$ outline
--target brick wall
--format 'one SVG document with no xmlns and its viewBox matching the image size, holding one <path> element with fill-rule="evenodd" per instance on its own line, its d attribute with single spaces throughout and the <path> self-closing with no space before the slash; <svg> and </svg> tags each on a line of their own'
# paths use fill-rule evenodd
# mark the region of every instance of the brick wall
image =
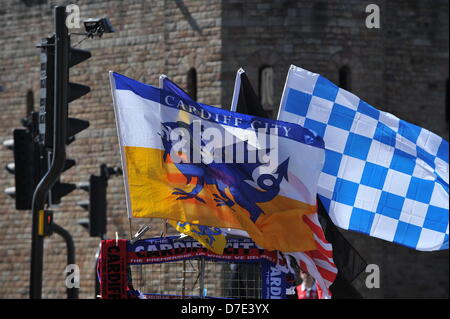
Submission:
<svg viewBox="0 0 450 319">
<path fill-rule="evenodd" d="M 90 120 L 90 128 L 79 134 L 76 141 L 68 147 L 68 156 L 76 159 L 77 165 L 63 175 L 62 180 L 75 183 L 88 180 L 90 174 L 99 174 L 99 164 L 120 165 L 119 151 L 107 71 L 111 70 L 157 86 L 159 74 L 164 73 L 175 80 L 182 86 L 186 85 L 185 74 L 189 68 L 196 67 L 198 75 L 198 97 L 207 103 L 219 104 L 220 89 L 221 43 L 221 30 L 220 1 L 132 1 L 111 1 L 76 1 L 80 8 L 81 18 L 108 16 L 117 32 L 98 39 L 84 41 L 79 47 L 91 51 L 92 57 L 85 62 L 71 69 L 71 81 L 91 86 L 91 93 L 70 104 L 70 116 Z M 52 6 L 65 2 L 47 1 L 11 1 L 3 2 L 0 10 L 1 22 L 0 84 L 4 90 L 1 94 L 1 111 L 0 141 L 11 138 L 13 128 L 20 126 L 20 120 L 25 114 L 25 98 L 28 90 L 33 90 L 37 109 L 39 98 L 39 51 L 35 46 L 39 41 L 53 30 Z M 0 259 L 0 298 L 28 298 L 31 220 L 29 212 L 14 210 L 14 201 L 3 194 L 3 189 L 14 184 L 13 177 L 1 169 L 0 174 Z M 87 199 L 87 192 L 76 190 L 64 199 L 60 207 L 55 210 L 55 221 L 69 231 L 74 238 L 76 247 L 76 260 L 81 270 L 81 282 L 80 297 L 91 298 L 94 294 L 94 256 L 100 240 L 90 237 L 85 230 L 76 224 L 77 219 L 87 217 L 87 213 L 76 205 L 77 201 Z M 43 298 L 65 297 L 64 274 L 66 259 L 65 244 L 56 234 L 45 241 Z M 120 238 L 129 238 L 129 223 L 126 217 L 125 197 L 122 178 L 110 178 L 108 189 L 108 237 L 112 238 L 117 230 Z M 162 229 L 161 220 L 145 220 L 154 226 L 148 236 L 159 236 Z M 0 153 L 0 163 L 12 162 L 12 152 L 1 148 Z M 133 221 L 133 234 L 144 221 Z M 73 36 L 72 43 L 78 42 L 82 38 Z M 196 24 L 194 30 L 189 21 Z"/>
<path fill-rule="evenodd" d="M 99 174 L 99 164 L 121 165 L 107 71 L 112 70 L 157 86 L 159 73 L 164 73 L 186 88 L 186 73 L 191 68 L 196 68 L 198 80 L 198 99 L 205 103 L 226 107 L 230 104 L 236 69 L 242 66 L 246 69 L 252 82 L 257 86 L 259 69 L 266 64 L 274 68 L 275 100 L 278 105 L 289 64 L 299 65 L 337 81 L 337 70 L 344 64 L 352 69 L 352 91 L 373 105 L 447 137 L 448 127 L 444 119 L 445 105 L 445 81 L 448 77 L 448 7 L 447 1 L 436 1 L 432 7 L 420 1 L 377 1 L 381 8 L 381 30 L 365 29 L 365 5 L 359 1 L 288 1 L 246 0 L 213 1 L 175 0 L 130 1 L 111 0 L 107 1 L 75 1 L 80 6 L 81 18 L 108 16 L 117 32 L 98 39 L 85 41 L 78 47 L 92 51 L 92 58 L 71 70 L 71 81 L 91 86 L 91 93 L 71 104 L 70 115 L 90 121 L 90 128 L 79 134 L 76 141 L 68 147 L 68 155 L 77 160 L 77 166 L 63 174 L 62 180 L 75 183 L 88 180 L 90 174 Z M 0 9 L 0 86 L 4 87 L 0 95 L 0 143 L 11 137 L 13 128 L 20 126 L 20 120 L 25 114 L 25 98 L 28 90 L 33 90 L 36 110 L 39 99 L 39 50 L 34 46 L 53 29 L 52 7 L 64 1 L 28 0 L 18 1 L 4 0 Z M 345 233 L 368 262 L 380 264 L 382 277 L 380 290 L 369 290 L 364 287 L 364 276 L 359 276 L 357 284 L 366 297 L 448 297 L 448 253 L 422 253 L 352 233 Z M 31 220 L 30 212 L 14 210 L 14 201 L 1 192 L 0 197 L 0 298 L 28 298 Z M 77 263 L 81 270 L 80 297 L 90 298 L 94 295 L 93 278 L 94 256 L 99 240 L 91 237 L 75 221 L 88 215 L 75 202 L 86 199 L 88 194 L 78 189 L 65 198 L 55 213 L 55 221 L 69 231 L 75 239 Z M 43 296 L 47 298 L 64 298 L 65 244 L 55 235 L 45 241 L 45 252 Z M 117 232 L 121 238 L 128 238 L 130 229 L 126 214 L 123 179 L 116 177 L 109 180 L 108 197 L 108 238 Z M 133 233 L 144 221 L 152 224 L 151 236 L 158 236 L 163 228 L 160 220 L 132 220 Z M 13 185 L 13 177 L 0 169 L 0 190 Z M 12 161 L 12 152 L 1 148 L 0 161 L 3 165 Z M 80 37 L 73 37 L 73 43 L 79 42 Z"/>
</svg>

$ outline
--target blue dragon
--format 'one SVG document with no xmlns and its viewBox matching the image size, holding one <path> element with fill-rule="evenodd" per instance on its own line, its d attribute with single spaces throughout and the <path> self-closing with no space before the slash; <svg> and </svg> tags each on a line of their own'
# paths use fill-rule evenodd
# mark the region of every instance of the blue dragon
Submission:
<svg viewBox="0 0 450 319">
<path fill-rule="evenodd" d="M 187 192 L 179 188 L 174 188 L 172 195 L 178 196 L 177 200 L 184 200 L 194 198 L 200 202 L 206 203 L 204 199 L 198 195 L 206 185 L 214 185 L 217 190 L 213 195 L 216 202 L 216 206 L 229 206 L 233 211 L 233 207 L 236 203 L 250 213 L 250 218 L 254 223 L 264 211 L 256 204 L 270 201 L 277 196 L 280 190 L 280 185 L 283 179 L 288 180 L 288 170 L 289 158 L 279 165 L 275 172 L 276 176 L 269 174 L 261 174 L 256 181 L 257 188 L 248 183 L 248 181 L 253 181 L 252 172 L 264 163 L 258 162 L 258 157 L 256 163 L 223 163 L 219 163 L 213 162 L 209 164 L 189 162 L 185 162 L 175 163 L 178 170 L 183 174 L 186 179 L 186 184 L 190 183 L 193 177 L 197 177 L 197 182 L 192 191 Z M 191 139 L 192 139 L 193 126 L 181 121 L 162 123 L 161 138 L 164 149 L 163 159 L 165 163 L 174 143 L 170 138 L 170 132 L 176 128 L 183 128 L 189 131 Z M 227 187 L 234 199 L 229 198 L 225 191 Z M 192 154 L 194 142 L 191 140 L 191 154 Z M 201 141 L 202 147 L 205 143 Z"/>
</svg>

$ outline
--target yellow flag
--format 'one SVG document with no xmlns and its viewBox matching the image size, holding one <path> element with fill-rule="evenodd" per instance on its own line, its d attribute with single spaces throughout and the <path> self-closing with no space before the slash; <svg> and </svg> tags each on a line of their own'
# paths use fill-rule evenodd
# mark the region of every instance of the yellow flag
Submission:
<svg viewBox="0 0 450 319">
<path fill-rule="evenodd" d="M 135 218 L 160 218 L 172 220 L 178 230 L 193 237 L 213 251 L 220 253 L 221 246 L 226 240 L 211 227 L 236 229 L 245 231 L 259 247 L 269 250 L 279 250 L 283 252 L 297 252 L 315 250 L 316 246 L 312 230 L 304 221 L 304 216 L 316 213 L 317 186 L 324 160 L 324 142 L 312 132 L 295 124 L 254 117 L 184 100 L 176 94 L 144 84 L 115 73 L 110 73 L 124 173 L 128 215 Z"/>
<path fill-rule="evenodd" d="M 178 231 L 191 237 L 200 242 L 203 246 L 217 254 L 222 254 L 226 244 L 226 239 L 224 235 L 219 228 L 206 226 L 184 222 L 169 220 L 169 224 L 174 227 Z"/>
</svg>

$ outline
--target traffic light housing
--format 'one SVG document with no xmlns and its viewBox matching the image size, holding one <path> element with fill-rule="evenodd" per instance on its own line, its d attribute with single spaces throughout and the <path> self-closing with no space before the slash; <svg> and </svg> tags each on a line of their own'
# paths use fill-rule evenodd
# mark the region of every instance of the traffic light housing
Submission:
<svg viewBox="0 0 450 319">
<path fill-rule="evenodd" d="M 52 235 L 53 233 L 53 212 L 49 210 L 43 210 L 39 211 L 39 218 L 38 235 L 43 237 L 47 237 Z"/>
<path fill-rule="evenodd" d="M 90 236 L 96 237 L 100 237 L 106 234 L 107 216 L 107 181 L 105 177 L 99 176 L 91 175 L 90 180 L 89 203 L 89 228 Z"/>
<path fill-rule="evenodd" d="M 66 82 L 68 95 L 67 100 L 67 104 L 85 95 L 90 92 L 90 87 L 85 85 L 69 82 L 69 69 L 74 66 L 80 63 L 85 61 L 91 57 L 90 51 L 78 49 L 70 47 L 70 37 L 68 36 L 69 47 L 68 56 L 67 77 Z M 68 117 L 67 128 L 67 140 L 66 144 L 70 144 L 75 138 L 75 135 L 89 127 L 89 121 L 75 118 Z"/>
<path fill-rule="evenodd" d="M 90 92 L 89 86 L 69 82 L 69 69 L 74 66 L 90 58 L 92 54 L 88 51 L 70 47 L 70 37 L 66 26 L 61 24 L 62 30 L 56 40 L 55 35 L 43 39 L 40 45 L 41 51 L 41 95 L 39 111 L 38 125 L 39 141 L 43 148 L 44 163 L 48 171 L 54 152 L 62 151 L 61 146 L 55 145 L 54 137 L 57 133 L 59 137 L 64 135 L 64 141 L 67 146 L 75 140 L 75 135 L 89 127 L 89 121 L 68 117 L 68 104 Z M 48 203 L 52 205 L 60 204 L 62 198 L 76 189 L 76 184 L 61 183 L 59 176 L 48 193 Z M 65 159 L 64 167 L 60 172 L 60 174 L 75 165 L 75 161 L 71 159 Z M 63 131 L 55 132 L 55 121 L 64 121 L 63 125 L 58 125 Z M 57 108 L 58 113 L 57 120 L 55 117 L 55 108 Z"/>
<path fill-rule="evenodd" d="M 14 138 L 14 164 L 15 186 L 15 195 L 16 209 L 21 210 L 27 210 L 31 209 L 34 190 L 40 179 L 40 156 L 37 143 L 34 143 L 32 135 L 28 129 L 15 129 L 13 134 Z"/>
<path fill-rule="evenodd" d="M 39 147 L 35 140 L 36 134 L 35 126 L 37 122 L 37 112 L 33 112 L 26 118 L 21 121 L 25 127 L 13 130 L 13 139 L 3 142 L 4 146 L 13 151 L 14 155 L 14 162 L 6 164 L 5 168 L 9 173 L 14 174 L 15 186 L 6 189 L 4 192 L 15 199 L 15 205 L 17 210 L 27 210 L 31 209 L 33 196 L 35 188 L 41 177 L 41 172 L 42 166 Z"/>
<path fill-rule="evenodd" d="M 50 191 L 48 197 L 48 201 L 50 205 L 57 205 L 61 203 L 61 199 L 76 189 L 76 184 L 68 183 L 62 183 L 59 177 L 58 179 L 53 186 Z M 62 172 L 65 172 L 76 164 L 75 160 L 71 159 L 66 159 L 65 162 Z"/>
<path fill-rule="evenodd" d="M 6 189 L 4 192 L 15 199 L 15 205 L 17 210 L 32 210 L 32 201 L 35 189 L 41 179 L 47 171 L 50 164 L 51 153 L 40 146 L 36 139 L 37 135 L 37 112 L 32 112 L 29 117 L 22 121 L 26 128 L 18 128 L 13 131 L 13 139 L 4 142 L 4 146 L 13 151 L 14 155 L 14 162 L 5 165 L 5 169 L 10 173 L 15 175 L 15 186 Z M 76 189 L 76 184 L 62 183 L 58 179 L 49 192 L 46 203 L 52 205 L 60 204 L 61 198 Z M 75 161 L 71 159 L 66 159 L 63 171 L 64 171 L 75 165 Z"/>
<path fill-rule="evenodd" d="M 54 131 L 55 83 L 55 37 L 52 36 L 48 38 L 44 38 L 39 46 L 41 49 L 41 93 L 39 113 L 39 132 L 41 144 L 50 149 L 54 147 L 53 135 Z M 74 66 L 90 58 L 92 54 L 88 51 L 69 47 L 67 54 L 67 65 L 58 66 L 62 68 L 67 68 L 65 74 L 67 74 L 63 84 L 68 92 L 66 101 L 63 106 L 58 106 L 68 108 L 68 104 L 90 92 L 90 87 L 83 85 L 69 82 L 69 69 Z M 67 117 L 67 135 L 66 144 L 73 142 L 76 134 L 89 127 L 89 121 Z M 67 40 L 70 45 L 70 39 L 67 33 Z"/>
<path fill-rule="evenodd" d="M 89 183 L 84 183 L 78 188 L 88 191 L 89 195 L 89 200 L 79 201 L 77 204 L 81 207 L 89 212 L 89 216 L 88 220 L 84 219 L 79 220 L 78 223 L 89 230 L 90 237 L 102 237 L 106 234 L 107 216 L 107 178 L 103 176 L 90 175 Z"/>
<path fill-rule="evenodd" d="M 100 175 L 91 175 L 88 183 L 80 183 L 77 187 L 89 192 L 89 200 L 79 201 L 77 204 L 81 207 L 89 212 L 89 216 L 88 220 L 84 219 L 80 219 L 77 223 L 89 230 L 90 236 L 95 237 L 103 237 L 107 231 L 107 187 L 109 178 L 114 175 L 122 175 L 122 169 L 115 167 L 109 167 L 103 163 L 100 167 Z"/>
</svg>

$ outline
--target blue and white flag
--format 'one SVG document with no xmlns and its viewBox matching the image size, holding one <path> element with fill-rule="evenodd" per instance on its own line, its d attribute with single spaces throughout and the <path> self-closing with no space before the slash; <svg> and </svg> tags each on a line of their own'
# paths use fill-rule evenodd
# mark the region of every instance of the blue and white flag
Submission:
<svg viewBox="0 0 450 319">
<path fill-rule="evenodd" d="M 324 166 L 319 181 L 318 194 L 334 223 L 341 228 L 356 231 L 419 250 L 428 251 L 448 249 L 449 219 L 449 166 L 448 162 L 449 148 L 447 141 L 429 131 L 399 119 L 393 115 L 376 109 L 353 94 L 338 87 L 322 76 L 292 65 L 287 77 L 279 111 L 278 120 L 292 122 L 314 131 L 324 139 L 326 152 Z"/>
</svg>

